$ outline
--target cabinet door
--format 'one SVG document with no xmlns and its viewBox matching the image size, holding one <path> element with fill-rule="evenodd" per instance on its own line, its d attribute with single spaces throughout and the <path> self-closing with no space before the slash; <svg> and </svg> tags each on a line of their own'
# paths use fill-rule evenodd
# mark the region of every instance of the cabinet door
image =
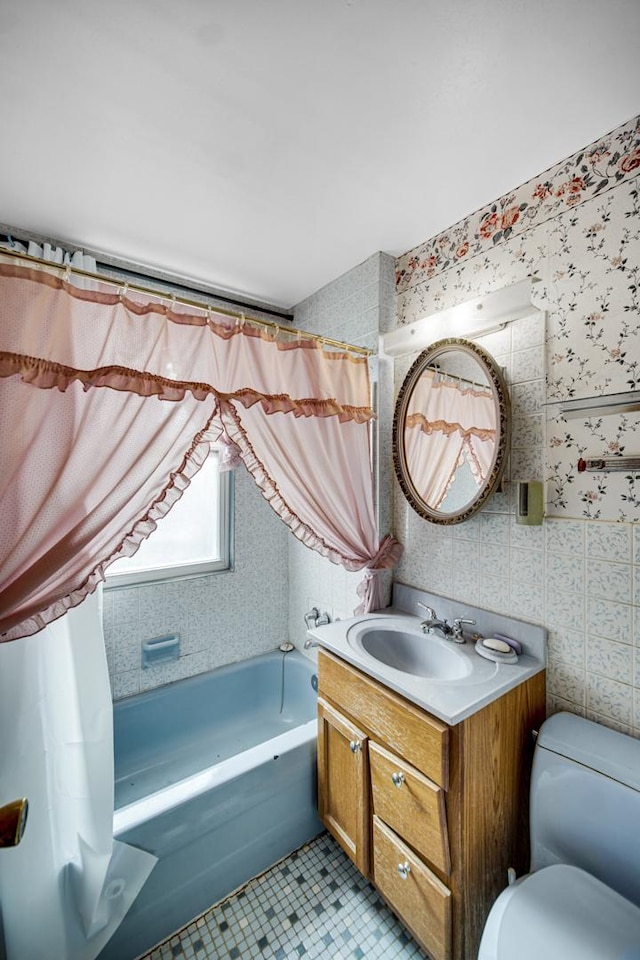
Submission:
<svg viewBox="0 0 640 960">
<path fill-rule="evenodd" d="M 369 788 L 368 740 L 365 733 L 320 697 L 318 703 L 318 805 L 320 818 L 358 868 L 365 876 L 369 876 Z"/>
</svg>

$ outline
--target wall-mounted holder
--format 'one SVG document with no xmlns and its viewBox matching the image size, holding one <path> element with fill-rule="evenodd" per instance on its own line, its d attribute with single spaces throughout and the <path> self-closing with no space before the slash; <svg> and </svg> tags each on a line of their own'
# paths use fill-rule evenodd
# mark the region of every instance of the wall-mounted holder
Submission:
<svg viewBox="0 0 640 960">
<path fill-rule="evenodd" d="M 566 419 L 581 418 L 587 419 L 594 416 L 605 416 L 614 414 L 640 412 L 640 390 L 631 390 L 613 394 L 603 394 L 598 396 L 571 398 L 563 400 L 556 400 L 548 402 L 545 406 L 557 406 L 561 415 Z"/>
<path fill-rule="evenodd" d="M 148 668 L 160 664 L 178 660 L 180 651 L 180 636 L 178 633 L 156 637 L 143 641 L 141 647 L 141 662 L 142 668 Z"/>
<path fill-rule="evenodd" d="M 516 523 L 526 525 L 541 525 L 543 521 L 543 485 L 541 481 L 530 481 L 528 482 L 518 482 L 517 487 L 518 492 L 516 510 Z"/>
<path fill-rule="evenodd" d="M 578 472 L 592 471 L 593 472 L 640 472 L 640 456 L 632 457 L 610 457 L 583 459 L 578 460 L 577 468 Z"/>
</svg>

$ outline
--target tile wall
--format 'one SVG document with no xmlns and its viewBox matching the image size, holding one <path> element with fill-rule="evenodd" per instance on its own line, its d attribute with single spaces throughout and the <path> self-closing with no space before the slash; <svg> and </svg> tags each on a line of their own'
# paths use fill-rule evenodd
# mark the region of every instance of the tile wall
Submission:
<svg viewBox="0 0 640 960">
<path fill-rule="evenodd" d="M 113 695 L 117 699 L 215 667 L 271 650 L 287 639 L 287 545 L 291 534 L 268 505 L 243 466 L 235 472 L 235 570 L 202 577 L 159 584 L 104 590 L 104 629 Z M 181 637 L 181 654 L 178 661 L 141 669 L 141 644 L 145 639 L 178 631 Z"/>
<path fill-rule="evenodd" d="M 398 532 L 406 548 L 396 574 L 400 581 L 517 618 L 545 625 L 548 631 L 548 704 L 551 711 L 562 709 L 580 713 L 640 737 L 640 536 L 637 525 L 548 517 L 540 528 L 517 525 L 511 494 L 495 497 L 488 508 L 471 520 L 453 527 L 435 527 L 420 519 L 404 501 L 399 487 L 396 494 Z"/>
</svg>

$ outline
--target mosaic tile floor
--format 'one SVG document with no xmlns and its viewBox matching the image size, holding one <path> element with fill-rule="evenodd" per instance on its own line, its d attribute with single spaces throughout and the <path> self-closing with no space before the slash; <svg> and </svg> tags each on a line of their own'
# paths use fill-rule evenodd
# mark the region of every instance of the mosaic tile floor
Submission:
<svg viewBox="0 0 640 960">
<path fill-rule="evenodd" d="M 376 891 L 358 872 L 329 834 L 323 834 L 217 905 L 147 954 L 142 960 L 282 960 L 325 958 L 329 960 L 423 960 L 425 956 L 381 899 Z"/>
</svg>

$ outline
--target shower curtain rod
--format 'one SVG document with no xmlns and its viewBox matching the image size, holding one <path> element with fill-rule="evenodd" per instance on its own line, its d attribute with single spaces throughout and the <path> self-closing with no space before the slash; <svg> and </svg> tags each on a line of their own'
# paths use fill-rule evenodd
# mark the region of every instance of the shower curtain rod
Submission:
<svg viewBox="0 0 640 960">
<path fill-rule="evenodd" d="M 447 373 L 438 370 L 438 375 L 441 379 L 452 380 L 456 381 L 458 384 L 477 388 L 491 393 L 491 388 L 489 384 L 483 384 L 468 379 L 459 375 Z"/>
<path fill-rule="evenodd" d="M 452 373 L 448 373 L 440 369 L 439 364 L 435 364 L 426 368 L 427 371 L 432 370 L 434 371 L 435 377 L 445 378 L 449 380 L 454 380 L 461 384 L 467 385 L 472 387 L 476 387 L 481 390 L 491 392 L 491 388 L 490 384 L 486 383 L 483 384 Z"/>
<path fill-rule="evenodd" d="M 0 255 L 23 260 L 29 263 L 57 270 L 63 273 L 91 279 L 114 286 L 123 290 L 132 290 L 160 300 L 183 305 L 245 321 L 256 326 L 287 334 L 293 338 L 299 338 L 317 341 L 324 345 L 338 348 L 367 357 L 374 353 L 371 349 L 354 345 L 327 337 L 266 320 L 253 318 L 244 312 L 233 311 L 175 295 L 161 292 L 144 286 L 76 268 L 66 264 L 59 264 L 15 251 L 1 248 Z"/>
</svg>

